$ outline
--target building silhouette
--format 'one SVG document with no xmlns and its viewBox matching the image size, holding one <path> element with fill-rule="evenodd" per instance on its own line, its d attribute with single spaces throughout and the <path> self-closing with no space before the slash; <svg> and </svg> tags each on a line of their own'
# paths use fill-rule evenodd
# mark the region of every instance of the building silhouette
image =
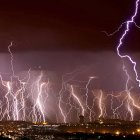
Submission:
<svg viewBox="0 0 140 140">
<path fill-rule="evenodd" d="M 79 123 L 82 124 L 83 124 L 85 120 L 84 121 L 84 117 L 85 116 L 81 115 L 79 117 Z"/>
</svg>

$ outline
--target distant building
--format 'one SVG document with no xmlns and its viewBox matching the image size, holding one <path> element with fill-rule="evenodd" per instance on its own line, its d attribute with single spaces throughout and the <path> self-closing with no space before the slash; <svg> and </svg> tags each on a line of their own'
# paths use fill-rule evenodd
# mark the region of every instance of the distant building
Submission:
<svg viewBox="0 0 140 140">
<path fill-rule="evenodd" d="M 82 124 L 83 124 L 85 120 L 84 121 L 84 117 L 85 116 L 81 115 L 79 117 L 79 123 Z"/>
</svg>

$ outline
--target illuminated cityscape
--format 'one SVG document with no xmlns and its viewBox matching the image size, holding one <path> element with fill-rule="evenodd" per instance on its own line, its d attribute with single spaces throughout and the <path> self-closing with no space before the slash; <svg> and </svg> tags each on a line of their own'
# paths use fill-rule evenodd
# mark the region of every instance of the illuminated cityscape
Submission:
<svg viewBox="0 0 140 140">
<path fill-rule="evenodd" d="M 4 121 L 0 122 L 0 134 L 4 137 L 6 138 L 17 139 L 25 138 L 30 139 L 46 139 L 48 140 L 53 139 L 57 139 L 61 138 L 66 139 L 83 139 L 88 138 L 88 139 L 92 138 L 97 139 L 104 139 L 110 137 L 112 138 L 115 137 L 119 139 L 122 138 L 139 138 L 140 134 L 140 123 L 139 121 L 135 121 L 129 122 L 131 121 L 125 121 L 114 119 L 115 120 L 105 119 L 99 119 L 92 123 L 58 123 L 54 124 L 42 123 L 35 123 L 20 121 Z"/>
</svg>

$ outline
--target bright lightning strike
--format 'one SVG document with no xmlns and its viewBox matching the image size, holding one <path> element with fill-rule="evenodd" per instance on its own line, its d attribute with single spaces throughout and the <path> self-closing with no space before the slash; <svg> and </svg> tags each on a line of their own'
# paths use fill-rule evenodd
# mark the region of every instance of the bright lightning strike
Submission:
<svg viewBox="0 0 140 140">
<path fill-rule="evenodd" d="M 136 23 L 135 20 L 136 16 L 137 16 L 139 4 L 140 0 L 136 0 L 135 4 L 135 8 L 134 13 L 130 18 L 130 19 L 122 23 L 120 27 L 115 31 L 113 33 L 109 34 L 105 31 L 103 31 L 107 36 L 111 36 L 118 32 L 122 27 L 124 25 L 125 25 L 125 29 L 122 34 L 119 40 L 119 42 L 117 46 L 117 53 L 120 58 L 126 58 L 131 62 L 133 66 L 133 70 L 135 74 L 136 80 L 139 84 L 139 88 L 140 86 L 140 81 L 137 70 L 136 69 L 137 63 L 128 55 L 122 55 L 120 51 L 121 46 L 122 47 L 124 39 L 125 39 L 130 30 L 130 26 L 132 23 L 138 28 L 140 28 Z"/>
<path fill-rule="evenodd" d="M 121 55 L 120 50 L 121 46 L 123 45 L 123 41 L 126 36 L 130 30 L 130 24 L 133 23 L 135 24 L 135 20 L 134 22 L 136 15 L 137 17 L 139 2 L 139 0 L 136 0 L 135 6 L 135 10 L 133 15 L 131 16 L 130 20 L 126 21 L 126 28 L 123 33 L 119 41 L 119 43 L 117 47 L 117 54 L 122 58 L 128 58 L 129 60 L 133 65 L 133 69 L 135 73 L 136 79 L 136 80 L 139 84 L 139 88 L 140 86 L 140 82 L 136 68 L 136 62 L 128 55 Z"/>
<path fill-rule="evenodd" d="M 101 93 L 99 99 L 99 106 L 100 112 L 99 117 L 100 119 L 103 115 L 102 100 L 103 96 L 103 95 L 102 91 L 100 91 Z"/>
<path fill-rule="evenodd" d="M 86 115 L 85 114 L 85 110 L 83 105 L 82 104 L 82 103 L 79 98 L 74 92 L 74 89 L 72 85 L 70 86 L 71 88 L 71 93 L 74 98 L 81 108 L 82 112 L 82 116 Z"/>
<path fill-rule="evenodd" d="M 123 59 L 126 58 L 130 61 L 133 66 L 133 70 L 135 74 L 135 78 L 138 83 L 138 84 L 140 88 L 140 81 L 137 70 L 136 69 L 137 64 L 136 61 L 135 61 L 131 58 L 132 57 L 126 54 L 125 55 L 121 54 L 120 49 L 123 45 L 124 40 L 128 34 L 129 33 L 131 24 L 133 24 L 138 28 L 140 28 L 137 24 L 136 25 L 135 19 L 138 13 L 139 4 L 140 0 L 136 0 L 135 3 L 135 8 L 134 12 L 131 17 L 127 21 L 123 22 L 119 28 L 115 31 L 113 33 L 109 34 L 107 32 L 103 31 L 107 36 L 111 36 L 115 34 L 120 31 L 120 30 L 125 24 L 125 28 L 122 34 L 119 39 L 119 42 L 117 46 L 117 53 L 119 57 Z M 127 94 L 127 107 L 128 111 L 130 114 L 131 120 L 133 120 L 134 116 L 134 115 L 133 111 L 132 106 L 138 109 L 140 109 L 140 106 L 135 103 L 135 101 L 131 95 L 130 90 L 128 87 L 130 79 L 130 77 L 127 70 L 125 66 L 123 64 L 123 70 L 125 73 L 127 77 L 125 88 L 125 90 Z M 123 104 L 120 106 L 119 106 L 120 108 Z"/>
</svg>

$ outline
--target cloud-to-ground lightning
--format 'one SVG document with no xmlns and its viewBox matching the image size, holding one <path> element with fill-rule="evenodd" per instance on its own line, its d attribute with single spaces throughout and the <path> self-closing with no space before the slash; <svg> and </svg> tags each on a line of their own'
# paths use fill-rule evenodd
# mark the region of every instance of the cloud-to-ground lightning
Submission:
<svg viewBox="0 0 140 140">
<path fill-rule="evenodd" d="M 85 109 L 83 105 L 78 97 L 74 92 L 74 88 L 71 84 L 70 88 L 71 86 L 71 93 L 73 97 L 79 105 L 82 111 L 81 112 L 81 113 L 84 117 L 85 113 Z"/>
<path fill-rule="evenodd" d="M 100 93 L 99 102 L 99 106 L 100 112 L 99 117 L 100 119 L 103 115 L 103 111 L 102 102 L 103 95 L 102 91 L 100 91 L 101 95 Z"/>
<path fill-rule="evenodd" d="M 64 103 L 63 99 L 62 99 L 64 95 L 63 95 L 67 89 L 67 84 L 74 79 L 75 75 L 79 72 L 79 70 L 75 70 L 75 71 L 68 73 L 66 73 L 66 74 L 62 76 L 62 86 L 59 92 L 58 103 L 58 107 L 61 115 L 63 119 L 61 119 L 65 124 L 67 122 L 66 118 L 67 120 L 67 116 L 69 113 L 66 113 L 63 108 L 62 105 L 62 103 Z M 69 103 L 66 103 L 70 105 L 71 108 L 73 106 L 70 104 L 70 100 Z M 69 112 L 71 110 L 67 111 Z"/>
<path fill-rule="evenodd" d="M 12 73 L 12 75 L 8 78 L 11 80 L 5 81 L 4 82 L 3 77 L 1 73 L 0 76 L 0 88 L 3 88 L 3 91 L 6 92 L 4 97 L 0 99 L 0 100 L 4 100 L 1 102 L 5 102 L 3 106 L 2 104 L 0 107 L 1 110 L 0 115 L 0 120 L 6 119 L 7 120 L 13 120 L 18 121 L 16 120 L 21 120 L 25 121 L 29 116 L 28 114 L 27 116 L 28 107 L 26 104 L 30 98 L 30 96 L 32 93 L 30 89 L 28 90 L 29 85 L 30 83 L 29 81 L 31 80 L 30 69 L 26 72 L 26 75 L 24 75 L 24 78 L 20 78 L 23 77 L 15 73 L 13 61 L 14 61 L 14 56 L 11 50 L 11 48 L 13 44 L 13 42 L 12 41 L 8 47 L 8 51 L 10 55 L 10 62 Z M 45 122 L 45 117 L 46 114 L 44 108 L 46 103 L 46 99 L 48 96 L 48 92 L 46 95 L 46 90 L 48 89 L 49 81 L 45 82 L 43 82 L 41 81 L 43 76 L 42 72 L 37 78 L 37 80 L 33 81 L 34 88 L 37 87 L 36 93 L 36 97 L 34 99 L 34 105 L 38 111 L 38 114 L 35 113 L 36 118 L 37 118 L 36 121 L 40 121 Z M 32 104 L 31 100 L 28 104 Z M 41 116 L 40 117 L 36 116 L 37 115 Z M 32 113 L 34 112 L 32 111 L 31 111 Z M 31 120 L 34 121 L 34 119 Z M 31 119 L 30 117 L 29 120 Z"/>
<path fill-rule="evenodd" d="M 87 108 L 87 112 L 89 109 L 89 119 L 91 123 L 92 120 L 92 115 L 91 117 L 92 111 L 93 110 L 89 107 L 88 102 L 88 95 L 89 91 L 88 87 L 90 83 L 92 80 L 93 79 L 97 77 L 92 76 L 90 77 L 89 78 L 89 79 L 86 85 L 86 94 L 85 92 L 86 98 L 86 99 L 85 103 L 86 101 L 85 106 Z"/>
<path fill-rule="evenodd" d="M 120 31 L 120 29 L 124 26 L 125 26 L 121 36 L 120 35 L 119 41 L 117 47 L 117 53 L 119 57 L 123 59 L 125 58 L 129 60 L 133 67 L 133 70 L 135 74 L 135 78 L 138 83 L 138 84 L 140 88 L 140 81 L 136 67 L 137 65 L 136 61 L 134 61 L 130 55 L 125 54 L 123 55 L 120 50 L 123 45 L 124 45 L 124 41 L 126 37 L 130 31 L 130 28 L 133 23 L 137 28 L 140 28 L 136 23 L 135 20 L 136 16 L 137 17 L 140 1 L 140 0 L 135 0 L 135 8 L 132 15 L 130 17 L 127 21 L 123 22 L 117 30 L 110 34 L 105 31 L 103 31 L 107 36 L 111 36 L 115 34 Z M 123 63 L 123 70 L 125 73 L 127 78 L 125 86 L 125 90 L 127 94 L 127 96 L 123 99 L 126 99 L 127 107 L 127 109 L 130 114 L 131 121 L 132 120 L 134 119 L 133 107 L 138 108 L 136 109 L 140 109 L 140 106 L 137 104 L 136 104 L 134 99 L 131 94 L 131 91 L 128 86 L 129 86 L 130 76 L 126 68 Z M 117 108 L 119 108 L 124 104 L 122 101 L 122 104 Z M 117 107 L 115 110 L 116 111 Z"/>
<path fill-rule="evenodd" d="M 127 79 L 125 87 L 126 92 L 128 96 L 128 98 L 130 101 L 132 105 L 133 106 L 138 109 L 140 109 L 140 106 L 135 103 L 135 101 L 131 95 L 130 89 L 132 88 L 131 86 L 129 90 L 128 84 L 129 86 L 130 77 L 128 73 L 126 68 L 125 67 L 124 65 L 123 69 L 127 77 Z M 130 111 L 130 106 L 129 109 Z M 132 110 L 131 113 L 132 115 Z M 133 114 L 133 116 L 134 116 L 134 115 Z"/>
<path fill-rule="evenodd" d="M 103 31 L 107 36 L 111 36 L 118 32 L 119 32 L 119 31 L 123 26 L 124 24 L 125 26 L 125 28 L 122 34 L 119 39 L 119 42 L 117 46 L 117 53 L 120 58 L 126 58 L 130 61 L 133 66 L 133 70 L 135 74 L 136 80 L 138 83 L 140 88 L 140 81 L 137 70 L 136 69 L 137 64 L 136 61 L 134 61 L 131 57 L 131 56 L 124 54 L 126 55 L 121 54 L 120 48 L 123 46 L 124 39 L 125 39 L 130 30 L 131 23 L 132 24 L 133 24 L 138 28 L 140 28 L 136 23 L 135 20 L 136 16 L 137 17 L 139 6 L 140 0 L 136 0 L 135 3 L 135 8 L 134 12 L 130 18 L 126 21 L 122 23 L 120 27 L 115 31 L 113 33 L 109 34 L 105 31 Z"/>
<path fill-rule="evenodd" d="M 140 86 L 140 81 L 138 75 L 138 73 L 136 69 L 136 65 L 137 65 L 136 61 L 135 61 L 130 57 L 132 56 L 126 55 L 122 55 L 120 51 L 120 49 L 123 44 L 123 42 L 125 38 L 129 32 L 130 30 L 130 26 L 132 23 L 136 25 L 139 28 L 135 22 L 135 19 L 137 15 L 139 6 L 139 0 L 136 0 L 135 4 L 135 8 L 134 13 L 130 18 L 130 19 L 125 22 L 124 21 L 125 26 L 126 26 L 124 31 L 119 40 L 119 43 L 117 47 L 117 53 L 120 58 L 125 58 L 130 59 L 128 60 L 132 63 L 130 64 L 133 64 L 133 68 L 136 78 L 136 80 L 139 84 L 139 88 Z M 131 95 L 129 88 L 128 90 L 128 86 L 130 78 L 130 77 L 125 67 L 123 67 L 123 71 L 126 73 L 127 79 L 126 84 L 126 88 L 125 88 L 128 95 L 128 101 L 127 99 L 128 106 L 127 106 L 129 113 L 130 111 L 131 120 L 133 120 L 134 116 L 133 111 L 131 107 L 131 105 L 139 109 L 140 109 L 140 106 L 136 105 L 134 100 L 132 96 Z"/>
<path fill-rule="evenodd" d="M 139 84 L 139 88 L 140 86 L 140 81 L 138 75 L 138 73 L 136 69 L 136 62 L 128 55 L 122 55 L 120 51 L 121 46 L 123 45 L 123 41 L 130 30 L 130 25 L 131 23 L 135 23 L 135 20 L 134 22 L 136 15 L 137 17 L 139 2 L 139 0 L 136 0 L 135 6 L 135 10 L 134 13 L 128 21 L 126 21 L 126 27 L 121 37 L 120 38 L 119 43 L 117 47 L 117 54 L 122 58 L 128 58 L 131 63 L 133 64 L 133 69 L 135 73 L 136 79 L 136 80 Z"/>
</svg>

